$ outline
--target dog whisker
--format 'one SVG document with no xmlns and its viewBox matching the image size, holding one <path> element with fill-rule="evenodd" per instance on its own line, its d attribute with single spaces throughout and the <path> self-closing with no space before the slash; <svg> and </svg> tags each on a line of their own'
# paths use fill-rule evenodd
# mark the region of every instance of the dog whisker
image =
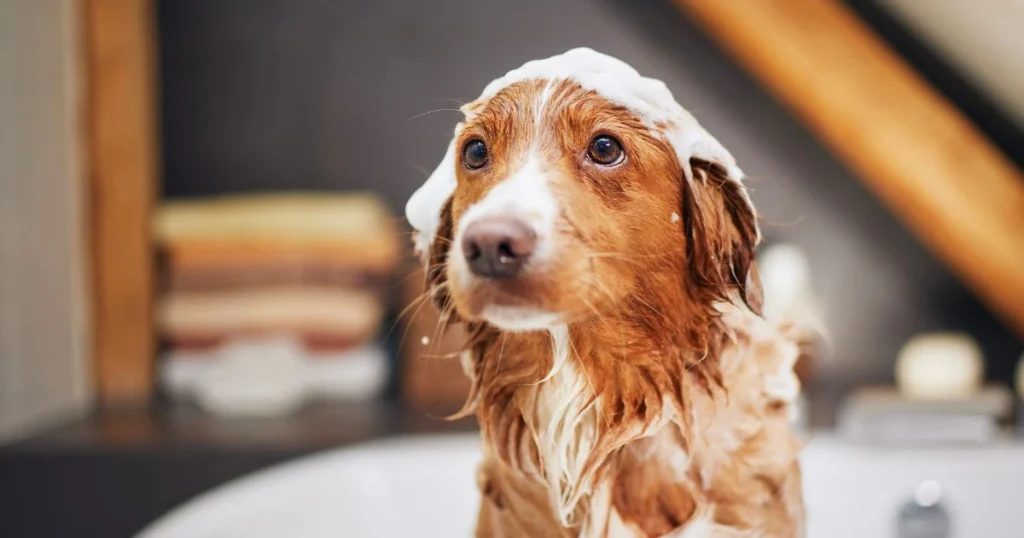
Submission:
<svg viewBox="0 0 1024 538">
<path fill-rule="evenodd" d="M 437 101 L 448 101 L 453 102 L 459 105 L 460 107 L 465 105 L 466 103 L 465 102 L 458 99 L 452 98 L 439 98 L 441 99 L 437 99 Z"/>
<path fill-rule="evenodd" d="M 461 112 L 459 109 L 442 108 L 426 111 L 408 118 L 406 121 L 411 121 L 425 116 L 431 114 L 439 112 L 454 112 L 458 113 Z"/>
<path fill-rule="evenodd" d="M 667 321 L 671 323 L 671 320 L 666 315 L 656 308 L 647 302 L 638 295 L 634 293 L 630 293 L 630 297 L 638 301 L 646 307 Z"/>
<path fill-rule="evenodd" d="M 429 290 L 421 294 L 420 298 L 409 305 L 411 307 L 415 302 L 419 302 L 410 318 L 410 323 L 407 323 L 401 339 L 397 347 L 400 350 L 404 349 L 404 343 L 412 326 L 411 320 L 416 318 L 424 306 L 430 303 L 431 294 Z M 387 334 L 390 335 L 391 331 L 390 329 Z M 396 319 L 396 324 L 397 326 L 398 319 Z"/>
<path fill-rule="evenodd" d="M 628 261 L 637 262 L 642 259 L 658 258 L 665 257 L 667 253 L 651 254 L 635 254 L 615 252 L 590 252 L 584 255 L 589 259 L 598 259 L 605 258 L 618 259 Z"/>
<path fill-rule="evenodd" d="M 596 318 L 600 319 L 602 316 L 599 310 L 589 301 L 582 294 L 577 292 L 576 297 L 593 313 Z"/>
<path fill-rule="evenodd" d="M 407 306 L 402 309 L 396 317 L 392 325 L 384 336 L 383 338 L 386 339 L 406 314 L 414 308 L 419 308 L 430 296 L 429 292 L 425 291 L 412 300 Z"/>
<path fill-rule="evenodd" d="M 501 344 L 499 348 L 498 356 L 496 360 L 495 371 L 500 372 L 501 361 L 505 347 L 506 337 L 504 333 L 502 333 L 499 338 L 500 338 Z"/>
<path fill-rule="evenodd" d="M 411 278 L 418 275 L 423 275 L 419 270 L 413 270 L 408 274 L 400 279 L 391 287 L 391 292 L 397 289 L 403 285 Z"/>
<path fill-rule="evenodd" d="M 610 292 L 606 285 L 601 282 L 596 276 L 592 275 L 588 278 L 587 283 L 595 287 L 599 291 L 603 292 L 617 309 L 620 301 Z"/>
</svg>

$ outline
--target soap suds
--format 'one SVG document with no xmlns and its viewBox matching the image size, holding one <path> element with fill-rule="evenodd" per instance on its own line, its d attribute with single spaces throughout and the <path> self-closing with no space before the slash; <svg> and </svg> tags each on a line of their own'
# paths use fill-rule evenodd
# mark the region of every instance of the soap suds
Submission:
<svg viewBox="0 0 1024 538">
<path fill-rule="evenodd" d="M 659 134 L 672 145 L 688 182 L 693 179 L 689 163 L 692 157 L 720 164 L 725 168 L 730 179 L 741 182 L 743 174 L 732 155 L 709 133 L 705 130 L 689 112 L 676 102 L 671 92 L 662 81 L 642 76 L 625 62 L 586 48 L 577 48 L 549 58 L 531 61 L 488 84 L 477 100 L 461 108 L 468 118 L 489 99 L 510 85 L 529 79 L 571 80 L 613 102 L 622 105 L 638 116 L 652 132 Z M 424 257 L 432 242 L 438 226 L 441 209 L 456 187 L 456 150 L 454 143 L 463 126 L 461 122 L 457 127 L 442 161 L 421 188 L 413 194 L 406 206 L 406 217 L 416 231 L 414 238 L 416 250 Z"/>
</svg>

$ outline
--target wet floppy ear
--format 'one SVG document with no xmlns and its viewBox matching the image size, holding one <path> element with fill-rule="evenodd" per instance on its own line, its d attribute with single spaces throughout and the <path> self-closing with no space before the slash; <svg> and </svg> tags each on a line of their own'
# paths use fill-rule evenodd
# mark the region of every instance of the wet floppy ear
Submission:
<svg viewBox="0 0 1024 538">
<path fill-rule="evenodd" d="M 755 261 L 756 248 L 759 240 L 756 215 L 744 188 L 738 179 L 730 178 L 726 168 L 716 163 L 699 159 L 691 159 L 689 178 L 683 173 L 681 203 L 690 284 L 698 298 L 713 301 L 730 301 L 735 291 L 751 311 L 761 316 L 763 297 L 762 288 Z"/>
<path fill-rule="evenodd" d="M 454 225 L 452 214 L 452 198 L 450 197 L 442 204 L 436 230 L 427 258 L 427 267 L 425 272 L 426 280 L 425 285 L 431 294 L 439 310 L 444 313 L 450 308 L 450 304 L 447 282 L 447 267 L 448 257 L 451 249 Z"/>
<path fill-rule="evenodd" d="M 452 200 L 457 183 L 456 172 L 455 142 L 462 127 L 461 122 L 456 128 L 454 136 L 450 142 L 440 163 L 423 185 L 411 196 L 405 207 L 406 216 L 413 229 L 414 248 L 425 267 L 425 288 L 432 295 L 443 315 L 450 306 L 446 273 L 446 268 L 454 227 L 452 211 Z"/>
<path fill-rule="evenodd" d="M 448 145 L 441 161 L 425 182 L 412 194 L 405 207 L 406 217 L 413 229 L 414 249 L 425 264 L 429 263 L 435 238 L 438 234 L 438 230 L 443 223 L 442 212 L 454 193 L 457 184 L 456 169 L 455 143 L 463 124 L 459 123 L 456 127 L 454 135 Z"/>
</svg>

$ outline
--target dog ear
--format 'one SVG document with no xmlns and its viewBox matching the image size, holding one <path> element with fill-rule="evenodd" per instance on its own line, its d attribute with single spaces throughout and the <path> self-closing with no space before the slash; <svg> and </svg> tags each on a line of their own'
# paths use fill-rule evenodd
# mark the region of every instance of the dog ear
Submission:
<svg viewBox="0 0 1024 538">
<path fill-rule="evenodd" d="M 414 249 L 425 264 L 429 263 L 433 244 L 443 220 L 441 213 L 446 203 L 450 201 L 456 187 L 456 152 L 455 143 L 463 124 L 456 125 L 455 134 L 449 143 L 441 161 L 423 184 L 410 197 L 405 208 L 406 217 L 413 229 L 413 237 Z"/>
<path fill-rule="evenodd" d="M 425 285 L 442 315 L 453 315 L 447 282 L 447 263 L 453 236 L 452 197 L 450 197 L 442 204 L 435 234 L 430 246 L 425 275 L 426 280 Z"/>
<path fill-rule="evenodd" d="M 743 186 L 738 180 L 730 178 L 726 169 L 717 163 L 698 159 L 690 159 L 692 180 L 688 181 L 684 174 L 681 201 L 690 283 L 699 298 L 708 301 L 730 301 L 735 291 L 751 311 L 761 316 L 763 295 L 755 260 L 756 249 L 759 239 L 756 214 Z"/>
</svg>

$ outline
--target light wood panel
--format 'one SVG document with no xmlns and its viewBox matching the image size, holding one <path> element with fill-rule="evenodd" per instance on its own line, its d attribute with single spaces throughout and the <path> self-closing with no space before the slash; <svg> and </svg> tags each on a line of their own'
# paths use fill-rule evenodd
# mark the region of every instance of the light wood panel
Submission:
<svg viewBox="0 0 1024 538">
<path fill-rule="evenodd" d="M 727 50 L 826 145 L 942 259 L 1019 334 L 1024 336 L 1024 176 L 956 109 L 948 103 L 847 8 L 835 0 L 764 0 L 738 1 L 673 0 Z"/>
<path fill-rule="evenodd" d="M 86 232 L 81 144 L 79 65 L 79 19 L 75 3 L 58 0 L 37 0 L 0 3 L 0 444 L 31 435 L 54 424 L 68 421 L 88 408 L 90 400 L 88 329 L 83 238 Z"/>
<path fill-rule="evenodd" d="M 88 159 L 92 222 L 91 244 L 94 312 L 94 362 L 98 397 L 105 403 L 141 402 L 149 398 L 153 385 L 154 342 L 152 325 L 153 269 L 150 222 L 157 182 L 156 104 L 153 6 L 151 0 L 82 0 L 85 34 Z"/>
</svg>

